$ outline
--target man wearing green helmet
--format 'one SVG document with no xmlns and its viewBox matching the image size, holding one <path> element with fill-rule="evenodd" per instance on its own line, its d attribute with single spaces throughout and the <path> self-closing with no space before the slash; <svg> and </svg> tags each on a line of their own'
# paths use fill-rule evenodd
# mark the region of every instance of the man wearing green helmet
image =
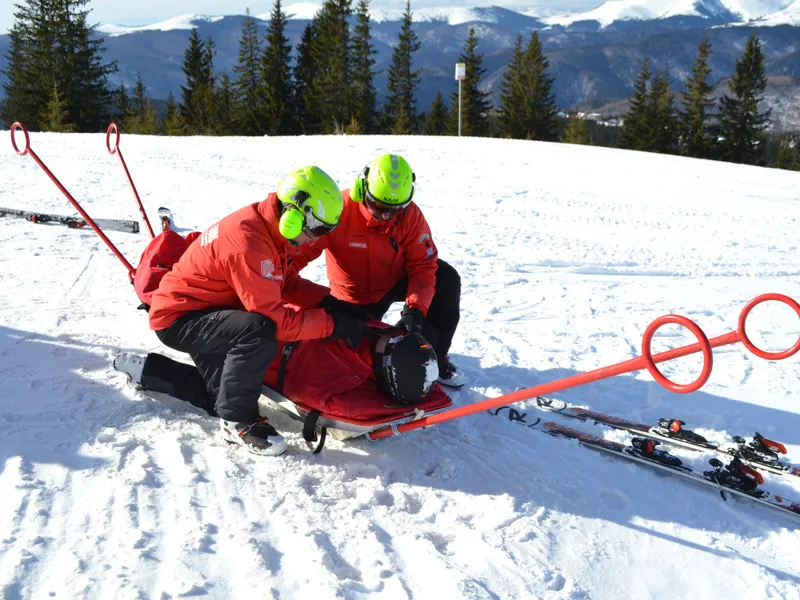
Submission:
<svg viewBox="0 0 800 600">
<path fill-rule="evenodd" d="M 343 204 L 340 188 L 325 172 L 315 166 L 300 168 L 281 180 L 276 191 L 262 201 L 247 206 L 223 218 L 195 239 L 171 270 L 164 276 L 153 295 L 149 313 L 150 326 L 164 345 L 190 355 L 204 381 L 207 393 L 197 395 L 196 405 L 219 417 L 222 437 L 260 455 L 280 455 L 285 449 L 285 439 L 257 412 L 263 377 L 281 342 L 332 337 L 342 339 L 353 349 L 371 334 L 364 322 L 347 313 L 334 313 L 316 307 L 320 293 L 325 294 L 328 289 L 301 278 L 293 260 L 305 243 L 329 235 L 339 224 Z M 119 353 L 113 366 L 129 374 L 134 381 L 146 381 L 149 390 L 171 393 L 181 384 L 164 361 L 148 361 L 127 353 Z"/>
<path fill-rule="evenodd" d="M 380 319 L 393 302 L 405 302 L 400 325 L 412 332 L 419 332 L 431 342 L 437 354 L 439 365 L 439 383 L 455 387 L 463 386 L 463 379 L 449 359 L 448 352 L 460 318 L 460 277 L 453 267 L 440 259 L 423 213 L 413 201 L 415 186 L 415 175 L 405 159 L 397 154 L 383 154 L 370 162 L 361 172 L 350 189 L 343 191 L 344 206 L 339 227 L 329 235 L 314 241 L 301 250 L 302 264 L 298 258 L 298 269 L 303 267 L 326 251 L 326 263 L 331 292 L 317 304 L 335 312 L 349 312 L 365 318 L 372 317 Z"/>
</svg>

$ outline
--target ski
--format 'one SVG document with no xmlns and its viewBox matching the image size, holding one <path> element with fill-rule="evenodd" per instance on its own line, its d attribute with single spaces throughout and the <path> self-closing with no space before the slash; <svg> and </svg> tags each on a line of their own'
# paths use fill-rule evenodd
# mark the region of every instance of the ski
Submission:
<svg viewBox="0 0 800 600">
<path fill-rule="evenodd" d="M 749 442 L 739 435 L 733 438 L 736 445 L 724 448 L 710 442 L 703 437 L 689 430 L 683 429 L 684 421 L 668 418 L 660 419 L 656 427 L 638 423 L 579 407 L 573 406 L 559 400 L 542 397 L 536 397 L 536 408 L 584 421 L 591 421 L 640 435 L 675 446 L 700 451 L 711 451 L 738 459 L 746 465 L 773 473 L 800 477 L 800 468 L 779 460 L 778 455 L 787 453 L 784 445 L 765 438 L 758 433 Z"/>
<path fill-rule="evenodd" d="M 172 229 L 172 215 L 170 209 L 163 207 L 159 207 L 157 212 L 161 222 L 161 228 L 162 232 Z"/>
<path fill-rule="evenodd" d="M 58 215 L 13 209 L 0 207 L 0 216 L 9 216 L 21 218 L 34 223 L 59 223 L 73 229 L 78 229 L 90 227 L 88 223 L 81 217 Z M 139 233 L 139 222 L 130 220 L 102 219 L 93 219 L 97 226 L 104 230 L 111 230 L 132 233 Z"/>
<path fill-rule="evenodd" d="M 711 470 L 701 472 L 683 464 L 681 460 L 665 451 L 657 449 L 660 441 L 649 438 L 634 437 L 630 445 L 624 444 L 596 436 L 551 422 L 541 422 L 532 427 L 553 436 L 574 439 L 586 447 L 602 451 L 672 473 L 704 485 L 718 489 L 725 500 L 725 493 L 733 494 L 792 515 L 800 517 L 800 504 L 757 487 L 764 482 L 762 475 L 756 470 L 744 464 L 739 458 L 735 457 L 727 465 L 715 458 L 710 460 Z"/>
</svg>

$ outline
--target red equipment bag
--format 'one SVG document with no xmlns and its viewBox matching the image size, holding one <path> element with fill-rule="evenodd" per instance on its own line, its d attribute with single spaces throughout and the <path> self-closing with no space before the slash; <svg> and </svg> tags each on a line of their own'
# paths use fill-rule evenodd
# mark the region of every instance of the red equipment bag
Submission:
<svg viewBox="0 0 800 600">
<path fill-rule="evenodd" d="M 165 274 L 170 271 L 194 240 L 199 236 L 199 232 L 192 232 L 185 239 L 173 230 L 165 230 L 152 240 L 144 250 L 134 277 L 134 286 L 136 294 L 142 302 L 141 308 L 149 311 L 152 295 L 156 290 Z"/>
</svg>

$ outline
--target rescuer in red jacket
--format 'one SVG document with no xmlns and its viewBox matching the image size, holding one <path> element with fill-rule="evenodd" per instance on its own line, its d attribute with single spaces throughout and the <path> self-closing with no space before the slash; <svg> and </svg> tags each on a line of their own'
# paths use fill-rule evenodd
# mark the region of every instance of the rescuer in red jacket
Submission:
<svg viewBox="0 0 800 600">
<path fill-rule="evenodd" d="M 278 342 L 332 337 L 341 339 L 354 348 L 371 332 L 365 323 L 344 311 L 334 312 L 315 308 L 319 297 L 328 289 L 300 278 L 293 263 L 296 252 L 308 241 L 329 234 L 339 224 L 342 207 L 341 193 L 336 183 L 321 169 L 312 165 L 295 171 L 279 182 L 277 191 L 261 202 L 244 207 L 211 226 L 193 242 L 153 293 L 149 317 L 150 326 L 165 346 L 190 354 L 205 385 L 209 404 L 205 409 L 220 417 L 222 436 L 258 454 L 277 455 L 285 450 L 285 439 L 257 412 L 264 372 L 277 353 Z M 133 355 L 119 354 L 115 360 L 114 367 L 127 372 L 141 370 L 143 364 L 127 365 Z"/>
<path fill-rule="evenodd" d="M 449 359 L 448 354 L 460 317 L 461 278 L 453 267 L 440 259 L 424 214 L 413 201 L 415 176 L 405 159 L 395 154 L 385 154 L 376 158 L 365 167 L 350 189 L 343 192 L 344 206 L 339 227 L 329 235 L 314 241 L 301 249 L 302 258 L 297 260 L 299 270 L 326 251 L 326 263 L 331 295 L 326 297 L 318 290 L 318 306 L 336 310 L 349 310 L 366 317 L 381 319 L 393 302 L 405 302 L 400 323 L 409 331 L 419 332 L 432 343 L 439 360 L 440 383 L 454 387 L 463 386 L 463 379 Z"/>
</svg>

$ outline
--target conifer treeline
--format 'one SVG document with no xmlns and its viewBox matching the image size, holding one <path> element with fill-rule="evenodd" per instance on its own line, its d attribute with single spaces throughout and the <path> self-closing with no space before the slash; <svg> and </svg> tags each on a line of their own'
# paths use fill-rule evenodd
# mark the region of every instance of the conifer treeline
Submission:
<svg viewBox="0 0 800 600">
<path fill-rule="evenodd" d="M 375 133 L 453 135 L 458 131 L 458 93 L 455 81 L 448 106 L 440 89 L 429 109 L 421 111 L 415 98 L 424 70 L 414 67 L 414 55 L 420 46 L 408 0 L 388 71 L 385 103 L 377 105 L 373 50 L 368 0 L 327 0 L 306 27 L 296 48 L 286 38 L 287 19 L 280 0 L 275 0 L 263 40 L 248 8 L 242 27 L 238 57 L 231 76 L 214 72 L 215 46 L 212 38 L 202 39 L 195 28 L 190 33 L 182 67 L 185 78 L 179 100 L 170 93 L 164 109 L 157 112 L 140 73 L 132 91 L 122 85 L 115 93 L 109 90 L 108 77 L 117 71 L 116 63 L 102 64 L 103 40 L 92 37 L 85 0 L 26 0 L 16 6 L 15 23 L 10 33 L 5 101 L 0 116 L 7 126 L 20 119 L 32 130 L 99 132 L 113 118 L 129 133 L 180 135 L 282 135 L 332 133 L 365 134 Z M 616 145 L 624 148 L 756 164 L 764 163 L 764 132 L 769 122 L 769 112 L 760 109 L 766 84 L 761 44 L 754 33 L 748 40 L 729 85 L 730 92 L 714 103 L 709 79 L 711 46 L 707 37 L 699 44 L 696 62 L 678 99 L 671 88 L 668 70 L 654 71 L 649 57 L 643 61 Z M 471 28 L 458 61 L 466 63 L 466 78 L 462 83 L 462 134 L 585 144 L 608 142 L 610 128 L 572 117 L 565 120 L 558 116 L 548 61 L 536 31 L 526 43 L 518 36 L 502 80 L 497 111 L 492 108 L 489 93 L 479 85 L 486 72 L 475 28 Z M 800 169 L 800 162 L 793 142 L 782 143 L 775 166 Z"/>
</svg>

